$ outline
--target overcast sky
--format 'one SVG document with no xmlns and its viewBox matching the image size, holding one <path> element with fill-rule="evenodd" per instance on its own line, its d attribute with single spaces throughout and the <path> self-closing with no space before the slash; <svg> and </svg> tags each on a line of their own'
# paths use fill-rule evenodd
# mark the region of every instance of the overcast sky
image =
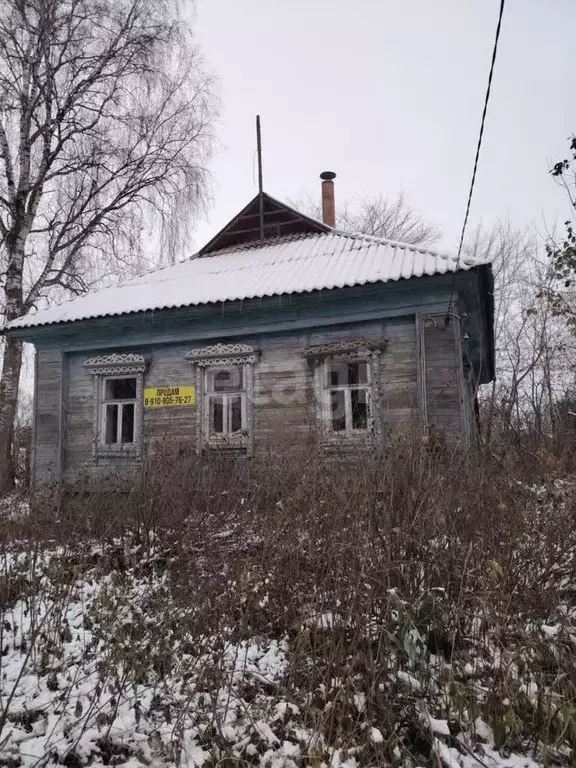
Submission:
<svg viewBox="0 0 576 768">
<path fill-rule="evenodd" d="M 256 113 L 262 115 L 265 190 L 282 199 L 319 194 L 319 171 L 335 170 L 337 201 L 381 193 L 393 197 L 403 189 L 414 207 L 443 230 L 442 246 L 450 250 L 457 246 L 471 174 L 500 0 L 200 0 L 196 0 L 196 33 L 206 59 L 220 81 L 222 112 L 217 130 L 221 146 L 211 167 L 214 179 L 214 203 L 210 216 L 197 230 L 195 246 L 199 247 L 244 206 L 257 191 L 254 167 Z M 576 0 L 507 0 L 492 93 L 471 216 L 472 227 L 481 220 L 487 225 L 499 217 L 509 217 L 517 226 L 534 220 L 539 226 L 566 218 L 567 202 L 546 171 L 567 153 L 567 137 L 576 130 L 576 58 L 574 54 Z"/>
</svg>

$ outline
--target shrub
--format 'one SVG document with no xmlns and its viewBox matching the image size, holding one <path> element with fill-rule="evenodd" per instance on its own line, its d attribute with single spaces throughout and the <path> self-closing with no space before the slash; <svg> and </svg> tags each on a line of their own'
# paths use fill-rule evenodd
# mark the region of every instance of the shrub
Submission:
<svg viewBox="0 0 576 768">
<path fill-rule="evenodd" d="M 202 732 L 217 761 L 226 756 L 257 763 L 246 742 L 236 753 L 227 742 L 220 692 L 233 686 L 235 696 L 257 721 L 258 708 L 288 701 L 274 731 L 297 743 L 311 764 L 339 755 L 356 754 L 363 764 L 432 764 L 449 759 L 443 749 L 481 756 L 480 743 L 502 750 L 531 751 L 541 760 L 569 763 L 576 727 L 576 668 L 574 614 L 576 533 L 573 514 L 576 486 L 565 478 L 528 483 L 513 455 L 504 460 L 480 449 L 465 453 L 401 439 L 382 454 L 353 459 L 312 453 L 239 462 L 228 458 L 183 462 L 167 453 L 142 467 L 129 490 L 119 495 L 81 494 L 68 498 L 66 506 L 36 498 L 33 517 L 4 525 L 5 566 L 0 589 L 5 609 L 16 599 L 33 599 L 38 593 L 32 554 L 56 548 L 50 580 L 55 596 L 65 601 L 79 575 L 105 582 L 85 616 L 84 625 L 94 629 L 94 639 L 116 638 L 106 654 L 106 678 L 122 679 L 122 685 L 161 685 L 163 680 L 185 680 L 195 691 L 174 707 L 210 711 L 210 729 Z M 286 649 L 288 664 L 280 679 L 269 680 L 252 673 L 239 677 L 235 657 L 255 639 Z M 28 571 L 6 567 L 16 536 L 27 543 Z M 60 685 L 53 658 L 45 670 L 53 686 Z M 47 626 L 30 639 L 46 650 Z"/>
</svg>

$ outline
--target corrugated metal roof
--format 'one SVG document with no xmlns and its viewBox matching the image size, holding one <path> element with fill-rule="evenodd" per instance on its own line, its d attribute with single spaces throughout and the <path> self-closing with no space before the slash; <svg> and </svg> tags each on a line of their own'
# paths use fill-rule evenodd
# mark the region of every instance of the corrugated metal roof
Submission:
<svg viewBox="0 0 576 768">
<path fill-rule="evenodd" d="M 146 311 L 264 297 L 282 294 L 299 293 L 448 273 L 458 270 L 467 270 L 484 262 L 464 258 L 457 263 L 456 258 L 416 246 L 360 235 L 351 235 L 334 230 L 326 234 L 289 236 L 219 252 L 202 258 L 192 258 L 176 265 L 156 270 L 118 285 L 92 292 L 61 304 L 33 312 L 8 324 L 7 329 L 21 328 L 76 321 L 84 319 Z"/>
</svg>

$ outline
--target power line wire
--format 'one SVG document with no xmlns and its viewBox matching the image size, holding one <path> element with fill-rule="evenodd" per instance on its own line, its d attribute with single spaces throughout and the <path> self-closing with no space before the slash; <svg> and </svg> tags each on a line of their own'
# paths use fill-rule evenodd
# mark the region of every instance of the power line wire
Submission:
<svg viewBox="0 0 576 768">
<path fill-rule="evenodd" d="M 490 97 L 492 83 L 502 22 L 505 0 L 501 0 L 498 20 L 492 54 L 491 63 L 485 97 L 478 140 L 477 145 L 473 170 L 469 191 L 465 215 L 460 238 L 454 275 L 454 282 L 456 277 L 456 273 L 458 269 L 470 212 L 471 204 L 476 178 L 486 119 L 488 105 Z M 449 310 L 452 303 L 454 288 L 454 284 L 450 299 L 449 306 Z"/>
</svg>

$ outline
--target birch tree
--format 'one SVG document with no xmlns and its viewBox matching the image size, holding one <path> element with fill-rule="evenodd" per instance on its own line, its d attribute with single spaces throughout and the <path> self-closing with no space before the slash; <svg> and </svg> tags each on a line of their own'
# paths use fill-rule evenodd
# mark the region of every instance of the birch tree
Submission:
<svg viewBox="0 0 576 768">
<path fill-rule="evenodd" d="M 143 236 L 153 216 L 169 236 L 160 242 L 172 246 L 203 197 L 207 178 L 205 164 L 211 145 L 214 108 L 213 88 L 175 0 L 4 0 L 0 5 L 0 304 L 6 322 L 18 317 L 55 292 L 82 293 L 95 275 L 142 252 Z M 11 484 L 10 448 L 16 411 L 22 355 L 21 343 L 5 340 L 0 389 L 0 493 Z"/>
</svg>

